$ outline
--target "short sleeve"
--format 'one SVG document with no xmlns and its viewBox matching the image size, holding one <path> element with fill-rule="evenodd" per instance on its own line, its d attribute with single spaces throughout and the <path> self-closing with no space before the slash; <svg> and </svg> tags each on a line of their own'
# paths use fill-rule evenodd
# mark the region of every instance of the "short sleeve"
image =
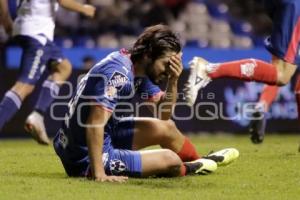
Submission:
<svg viewBox="0 0 300 200">
<path fill-rule="evenodd" d="M 91 100 L 95 102 L 100 106 L 106 110 L 112 113 L 115 108 L 121 93 L 121 91 L 124 86 L 128 81 L 128 77 L 122 72 L 115 69 L 113 69 L 109 70 L 109 68 L 105 70 L 101 70 L 100 72 L 91 74 L 88 81 L 89 86 L 88 93 L 91 98 Z"/>
</svg>

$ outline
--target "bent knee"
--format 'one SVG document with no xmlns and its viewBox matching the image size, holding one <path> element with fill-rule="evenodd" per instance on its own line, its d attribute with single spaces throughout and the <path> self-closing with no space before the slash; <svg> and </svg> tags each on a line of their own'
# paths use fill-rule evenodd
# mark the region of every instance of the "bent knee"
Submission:
<svg viewBox="0 0 300 200">
<path fill-rule="evenodd" d="M 291 78 L 295 72 L 297 67 L 296 65 L 289 63 L 281 59 L 276 59 L 271 62 L 276 66 L 277 72 L 277 85 L 279 86 L 283 86 L 289 83 L 291 79 Z"/>
<path fill-rule="evenodd" d="M 171 129 L 174 128 L 176 128 L 176 125 L 174 121 L 170 119 L 166 121 L 165 122 L 167 127 Z"/>
<path fill-rule="evenodd" d="M 171 132 L 172 132 L 177 129 L 176 125 L 174 121 L 170 120 L 164 121 L 166 120 L 161 120 L 164 125 L 164 127 L 165 131 L 170 133 Z"/>
<path fill-rule="evenodd" d="M 176 125 L 174 121 L 170 120 L 164 121 L 166 120 L 160 120 L 160 135 L 162 140 L 170 140 L 168 139 L 178 136 L 174 133 L 176 133 L 176 129 L 177 129 Z"/>
<path fill-rule="evenodd" d="M 170 150 L 166 150 L 168 149 L 164 150 L 166 151 L 163 156 L 163 161 L 166 165 L 167 174 L 169 174 L 169 176 L 178 176 L 181 172 L 182 161 L 181 160 L 177 154 Z"/>
<path fill-rule="evenodd" d="M 164 154 L 163 152 L 162 159 L 164 163 L 165 163 L 167 168 L 172 169 L 177 169 L 175 168 L 180 167 L 182 163 L 181 160 L 178 155 L 174 152 L 168 149 L 164 149 Z"/>
<path fill-rule="evenodd" d="M 177 154 L 172 151 L 168 149 L 164 149 L 164 153 L 162 155 L 161 159 L 165 166 L 165 169 L 169 175 L 170 176 L 178 176 L 180 174 L 180 170 L 181 168 L 182 162 Z"/>
<path fill-rule="evenodd" d="M 291 79 L 292 75 L 287 74 L 283 72 L 278 72 L 277 77 L 277 85 L 279 86 L 283 86 L 289 83 Z"/>
</svg>

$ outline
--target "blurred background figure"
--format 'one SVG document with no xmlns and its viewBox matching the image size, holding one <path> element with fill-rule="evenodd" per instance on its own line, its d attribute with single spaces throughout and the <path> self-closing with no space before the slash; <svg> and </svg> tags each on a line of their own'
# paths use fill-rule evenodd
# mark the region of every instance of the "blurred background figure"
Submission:
<svg viewBox="0 0 300 200">
<path fill-rule="evenodd" d="M 17 5 L 17 15 L 13 23 L 9 13 L 8 5 L 6 0 L 1 0 L 1 21 L 8 35 L 13 35 L 13 42 L 21 47 L 22 51 L 22 55 L 20 65 L 20 70 L 16 82 L 5 94 L 0 103 L 0 131 L 4 126 L 16 113 L 21 107 L 22 103 L 33 91 L 44 73 L 48 75 L 47 79 L 43 83 L 40 93 L 34 108 L 26 120 L 24 128 L 40 144 L 50 144 L 44 123 L 44 115 L 56 96 L 59 94 L 60 87 L 64 81 L 68 79 L 72 70 L 71 64 L 67 58 L 65 58 L 61 51 L 53 41 L 55 25 L 55 17 L 58 5 L 70 11 L 74 11 L 82 14 L 89 18 L 95 16 L 95 7 L 88 4 L 82 4 L 72 0 L 58 0 L 60 1 L 43 0 L 20 1 Z"/>
<path fill-rule="evenodd" d="M 91 69 L 95 64 L 95 59 L 93 57 L 89 56 L 85 56 L 83 59 L 83 62 L 82 69 L 87 71 Z"/>
</svg>

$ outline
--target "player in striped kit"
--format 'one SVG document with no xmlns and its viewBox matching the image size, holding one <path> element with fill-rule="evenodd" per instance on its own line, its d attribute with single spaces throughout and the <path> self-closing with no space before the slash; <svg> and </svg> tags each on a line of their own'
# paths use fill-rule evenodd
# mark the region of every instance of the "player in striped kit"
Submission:
<svg viewBox="0 0 300 200">
<path fill-rule="evenodd" d="M 95 13 L 95 7 L 90 5 L 79 3 L 73 0 L 22 0 L 18 2 L 17 12 L 17 16 L 13 24 L 9 16 L 7 9 L 7 4 L 6 0 L 1 0 L 1 13 L 5 13 L 1 20 L 9 33 L 12 29 L 13 41 L 18 44 L 23 50 L 21 61 L 20 72 L 17 81 L 9 91 L 8 90 L 0 103 L 0 131 L 7 121 L 8 122 L 20 108 L 24 99 L 31 94 L 34 89 L 37 82 L 43 73 L 48 72 L 49 74 L 48 78 L 43 82 L 41 91 L 39 97 L 32 113 L 27 118 L 25 124 L 25 130 L 31 134 L 40 144 L 49 144 L 49 139 L 47 135 L 43 119 L 43 115 L 47 110 L 51 103 L 58 94 L 61 85 L 70 76 L 72 69 L 71 63 L 63 56 L 61 50 L 54 44 L 53 40 L 55 24 L 55 14 L 60 6 L 72 11 L 78 12 L 88 17 L 93 17 Z"/>
</svg>

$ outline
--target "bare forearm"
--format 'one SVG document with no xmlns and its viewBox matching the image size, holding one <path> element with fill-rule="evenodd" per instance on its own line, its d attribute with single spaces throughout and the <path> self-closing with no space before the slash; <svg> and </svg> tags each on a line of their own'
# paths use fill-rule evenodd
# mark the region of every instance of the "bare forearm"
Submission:
<svg viewBox="0 0 300 200">
<path fill-rule="evenodd" d="M 103 128 L 91 127 L 92 128 L 87 128 L 86 136 L 89 153 L 89 155 L 91 166 L 91 170 L 93 178 L 99 177 L 105 175 L 104 169 L 102 161 L 102 152 L 103 140 L 104 130 Z"/>
<path fill-rule="evenodd" d="M 162 120 L 169 120 L 172 116 L 174 107 L 177 100 L 177 80 L 175 81 L 169 81 L 167 88 L 166 93 L 164 97 L 159 103 L 160 104 L 159 109 L 160 115 Z"/>
<path fill-rule="evenodd" d="M 174 107 L 177 100 L 177 83 L 180 75 L 183 69 L 181 56 L 182 58 L 182 52 L 180 52 L 175 55 L 172 55 L 169 60 L 168 67 L 167 66 L 166 70 L 168 73 L 168 77 L 169 77 L 165 96 L 161 102 L 159 107 L 160 117 L 163 120 L 169 120 L 172 116 Z"/>
</svg>

